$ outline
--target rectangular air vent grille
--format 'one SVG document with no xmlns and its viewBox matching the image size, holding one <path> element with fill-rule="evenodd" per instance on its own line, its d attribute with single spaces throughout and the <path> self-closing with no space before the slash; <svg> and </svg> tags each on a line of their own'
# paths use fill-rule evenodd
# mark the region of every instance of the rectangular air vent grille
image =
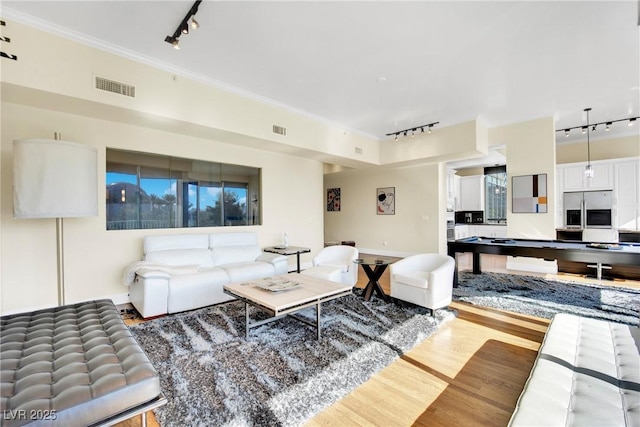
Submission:
<svg viewBox="0 0 640 427">
<path fill-rule="evenodd" d="M 275 125 L 273 125 L 273 133 L 279 134 L 285 136 L 286 136 L 286 128 L 281 126 Z"/>
<path fill-rule="evenodd" d="M 135 86 L 111 80 L 101 77 L 95 76 L 95 87 L 98 89 L 122 95 L 131 97 L 135 97 Z"/>
</svg>

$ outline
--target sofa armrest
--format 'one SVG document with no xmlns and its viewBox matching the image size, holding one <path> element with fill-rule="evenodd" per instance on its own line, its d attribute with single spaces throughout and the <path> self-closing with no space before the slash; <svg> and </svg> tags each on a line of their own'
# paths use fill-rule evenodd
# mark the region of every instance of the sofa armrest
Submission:
<svg viewBox="0 0 640 427">
<path fill-rule="evenodd" d="M 275 275 L 280 275 L 288 273 L 288 260 L 287 256 L 274 253 L 268 253 L 264 252 L 256 258 L 256 261 L 261 262 L 265 262 L 269 263 L 273 266 Z"/>
<path fill-rule="evenodd" d="M 138 269 L 136 272 L 136 276 L 139 276 L 146 279 L 152 279 L 163 278 L 168 279 L 172 276 L 168 272 L 152 269 Z"/>
<path fill-rule="evenodd" d="M 274 253 L 270 253 L 264 252 L 261 255 L 256 258 L 256 261 L 267 262 L 271 263 L 272 264 L 276 264 L 280 262 L 287 262 L 287 257 L 284 255 Z"/>
</svg>

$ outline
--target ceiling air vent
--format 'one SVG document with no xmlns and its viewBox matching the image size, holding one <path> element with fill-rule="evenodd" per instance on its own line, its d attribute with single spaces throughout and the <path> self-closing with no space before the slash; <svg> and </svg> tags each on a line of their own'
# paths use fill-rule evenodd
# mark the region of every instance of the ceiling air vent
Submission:
<svg viewBox="0 0 640 427">
<path fill-rule="evenodd" d="M 96 76 L 95 79 L 95 87 L 98 89 L 122 95 L 131 97 L 135 97 L 135 86 L 130 85 L 123 83 Z"/>
<path fill-rule="evenodd" d="M 281 126 L 275 125 L 273 125 L 273 133 L 279 134 L 285 136 L 286 136 L 286 128 Z"/>
</svg>

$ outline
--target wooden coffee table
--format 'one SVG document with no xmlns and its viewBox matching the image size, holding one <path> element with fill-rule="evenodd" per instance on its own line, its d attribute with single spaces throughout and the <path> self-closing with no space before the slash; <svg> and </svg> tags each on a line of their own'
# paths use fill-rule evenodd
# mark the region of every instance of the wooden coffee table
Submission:
<svg viewBox="0 0 640 427">
<path fill-rule="evenodd" d="M 224 285 L 224 292 L 239 299 L 245 303 L 245 335 L 248 339 L 250 329 L 289 316 L 308 325 L 316 328 L 317 337 L 318 341 L 321 336 L 321 303 L 351 294 L 353 289 L 350 285 L 346 285 L 296 273 L 287 274 L 263 279 Z M 316 323 L 292 314 L 305 308 L 316 306 Z M 270 314 L 272 317 L 257 321 L 250 322 L 250 305 Z"/>
</svg>

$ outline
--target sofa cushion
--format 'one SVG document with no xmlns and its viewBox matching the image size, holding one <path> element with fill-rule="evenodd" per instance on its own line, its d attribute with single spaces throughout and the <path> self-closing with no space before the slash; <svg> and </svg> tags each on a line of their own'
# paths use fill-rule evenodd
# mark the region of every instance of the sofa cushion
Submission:
<svg viewBox="0 0 640 427">
<path fill-rule="evenodd" d="M 428 280 L 429 272 L 425 271 L 413 271 L 411 272 L 406 272 L 402 274 L 397 273 L 393 275 L 395 281 L 399 283 L 417 287 L 426 288 L 428 287 Z"/>
<path fill-rule="evenodd" d="M 255 232 L 226 232 L 222 233 L 213 233 L 209 235 L 209 248 L 235 246 L 237 245 L 242 246 L 248 245 L 259 246 L 257 235 Z"/>
<path fill-rule="evenodd" d="M 273 264 L 262 262 L 242 262 L 240 263 L 235 263 L 223 265 L 218 267 L 226 271 L 231 282 L 239 282 L 273 276 L 275 272 Z"/>
<path fill-rule="evenodd" d="M 200 267 L 210 268 L 215 266 L 213 260 L 211 253 L 208 249 L 177 249 L 173 250 L 167 250 L 148 252 L 145 256 L 145 260 L 173 266 L 179 266 L 196 265 Z"/>
<path fill-rule="evenodd" d="M 209 249 L 209 234 L 177 234 L 175 235 L 153 235 L 144 237 L 144 254 L 157 251 L 163 251 L 179 249 Z"/>
<path fill-rule="evenodd" d="M 255 245 L 235 245 L 233 246 L 215 247 L 211 249 L 213 260 L 213 265 L 218 266 L 235 263 L 248 262 L 253 262 L 263 253 L 259 246 Z"/>
<path fill-rule="evenodd" d="M 578 426 L 614 425 L 619 426 L 640 426 L 640 354 L 638 348 L 640 341 L 640 333 L 637 327 L 561 313 L 555 315 L 546 334 L 530 376 L 519 399 L 509 426 L 549 425 Z"/>
</svg>

